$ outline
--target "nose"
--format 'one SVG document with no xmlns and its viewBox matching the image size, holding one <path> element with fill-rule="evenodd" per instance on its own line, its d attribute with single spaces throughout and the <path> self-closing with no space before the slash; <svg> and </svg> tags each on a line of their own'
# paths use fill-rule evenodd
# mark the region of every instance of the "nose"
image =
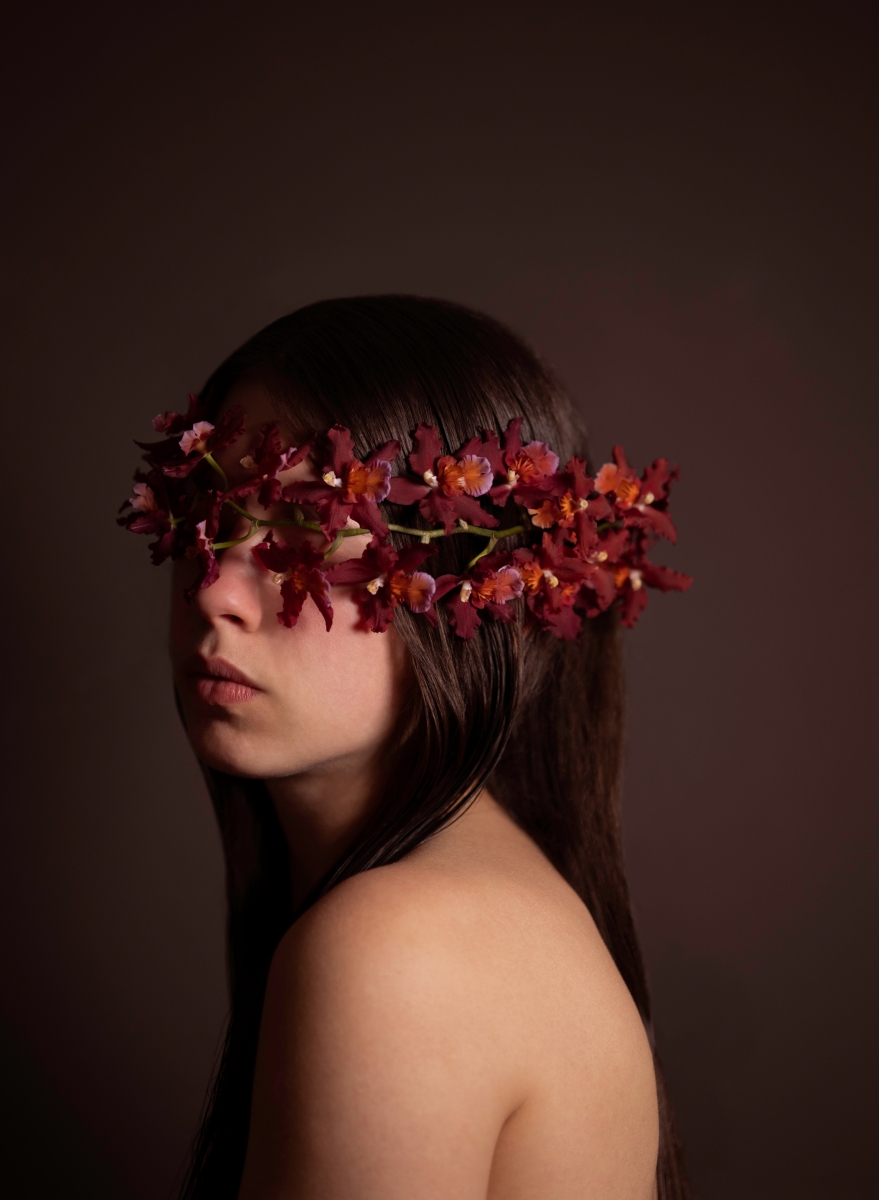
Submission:
<svg viewBox="0 0 879 1200">
<path fill-rule="evenodd" d="M 219 575 L 211 586 L 197 589 L 192 598 L 193 608 L 212 625 L 231 623 L 251 632 L 258 629 L 264 618 L 265 592 L 268 579 L 267 572 L 253 559 L 252 550 L 261 540 L 256 536 L 244 544 L 226 549 L 218 555 Z"/>
</svg>

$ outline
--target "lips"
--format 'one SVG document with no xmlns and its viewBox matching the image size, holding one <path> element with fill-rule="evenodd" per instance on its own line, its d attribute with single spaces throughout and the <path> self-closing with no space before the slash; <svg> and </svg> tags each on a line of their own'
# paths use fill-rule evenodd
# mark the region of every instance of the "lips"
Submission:
<svg viewBox="0 0 879 1200">
<path fill-rule="evenodd" d="M 223 658 L 195 655 L 186 663 L 186 674 L 193 680 L 195 692 L 204 703 L 215 705 L 229 705 L 251 701 L 260 695 L 263 690 L 241 671 Z"/>
</svg>

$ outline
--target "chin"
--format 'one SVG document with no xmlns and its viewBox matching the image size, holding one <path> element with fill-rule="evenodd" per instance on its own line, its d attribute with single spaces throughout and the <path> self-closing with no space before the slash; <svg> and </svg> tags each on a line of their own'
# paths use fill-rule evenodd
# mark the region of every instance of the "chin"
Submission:
<svg viewBox="0 0 879 1200">
<path fill-rule="evenodd" d="M 198 759 L 206 766 L 231 775 L 247 778 L 262 778 L 265 774 L 266 755 L 260 750 L 259 740 L 222 722 L 214 721 L 194 721 L 187 731 L 190 743 Z"/>
</svg>

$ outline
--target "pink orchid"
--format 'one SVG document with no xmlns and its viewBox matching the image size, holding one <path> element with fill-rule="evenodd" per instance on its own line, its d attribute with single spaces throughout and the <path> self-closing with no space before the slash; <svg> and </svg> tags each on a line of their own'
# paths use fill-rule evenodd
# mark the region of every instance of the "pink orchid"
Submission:
<svg viewBox="0 0 879 1200">
<path fill-rule="evenodd" d="M 136 443 L 146 452 L 144 456 L 149 464 L 162 470 L 164 474 L 172 478 L 186 478 L 202 462 L 206 454 L 212 454 L 235 441 L 243 433 L 245 426 L 245 415 L 240 406 L 233 406 L 215 426 L 204 420 L 197 421 L 179 437 L 171 436 L 157 443 Z M 164 422 L 164 417 L 155 419 Z M 179 414 L 170 414 L 173 418 Z"/>
<path fill-rule="evenodd" d="M 205 421 L 196 422 L 192 429 L 186 431 L 180 438 L 180 455 L 161 464 L 163 472 L 169 476 L 179 478 L 187 476 L 208 454 L 212 454 L 235 441 L 245 430 L 245 416 L 242 410 L 236 406 L 228 411 L 215 426 Z"/>
</svg>

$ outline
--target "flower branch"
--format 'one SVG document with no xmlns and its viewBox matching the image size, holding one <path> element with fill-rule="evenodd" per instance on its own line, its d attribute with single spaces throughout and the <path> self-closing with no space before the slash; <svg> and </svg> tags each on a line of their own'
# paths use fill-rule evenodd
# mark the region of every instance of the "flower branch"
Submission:
<svg viewBox="0 0 879 1200">
<path fill-rule="evenodd" d="M 633 626 L 647 603 L 647 588 L 685 591 L 691 578 L 651 562 L 647 552 L 660 537 L 675 542 L 676 532 L 668 512 L 668 492 L 679 471 L 659 458 L 638 477 L 618 445 L 593 479 L 584 461 L 573 455 L 561 470 L 558 456 L 542 442 L 521 443 L 522 417 L 511 420 L 502 438 L 485 429 L 451 454 L 445 452 L 436 428 L 419 424 L 405 470 L 392 474 L 401 446 L 393 440 L 357 458 L 350 431 L 340 425 L 285 451 L 277 421 L 262 426 L 259 444 L 239 461 L 248 475 L 232 488 L 214 453 L 232 444 L 245 430 L 244 412 L 232 407 L 215 426 L 206 420 L 198 397 L 191 397 L 188 414 L 164 413 L 153 422 L 164 441 L 141 445 L 148 468 L 135 474 L 134 494 L 122 505 L 118 521 L 131 531 L 154 536 L 150 549 L 154 564 L 188 555 L 197 561 L 201 572 L 186 597 L 214 584 L 220 573 L 217 553 L 248 541 L 263 528 L 269 532 L 252 553 L 280 587 L 283 605 L 278 620 L 293 627 L 309 596 L 331 628 L 330 584 L 352 584 L 367 627 L 381 633 L 401 604 L 436 624 L 436 604 L 442 599 L 450 625 L 461 638 L 473 637 L 485 614 L 504 622 L 513 620 L 521 598 L 530 620 L 557 637 L 577 639 L 584 621 L 617 606 L 624 626 Z M 433 576 L 420 568 L 437 539 L 464 533 L 486 542 L 460 575 Z M 308 540 L 294 546 L 274 542 L 272 530 L 292 527 L 322 534 L 327 547 L 320 551 Z M 360 556 L 329 567 L 325 564 L 346 538 L 367 535 L 371 540 Z M 241 502 L 253 494 L 265 509 L 284 501 L 293 506 L 293 520 L 257 517 Z M 215 541 L 225 505 L 249 523 L 242 537 Z M 414 509 L 425 525 L 385 523 L 379 506 L 384 502 Z M 279 475 L 310 456 L 318 466 L 319 478 L 282 485 Z M 206 489 L 196 468 L 204 460 L 221 487 Z M 411 537 L 416 542 L 398 551 L 388 543 L 391 532 Z M 512 552 L 499 544 L 519 534 L 524 542 Z M 516 522 L 498 529 L 498 509 Z M 316 512 L 316 520 L 306 519 L 301 504 Z"/>
</svg>

